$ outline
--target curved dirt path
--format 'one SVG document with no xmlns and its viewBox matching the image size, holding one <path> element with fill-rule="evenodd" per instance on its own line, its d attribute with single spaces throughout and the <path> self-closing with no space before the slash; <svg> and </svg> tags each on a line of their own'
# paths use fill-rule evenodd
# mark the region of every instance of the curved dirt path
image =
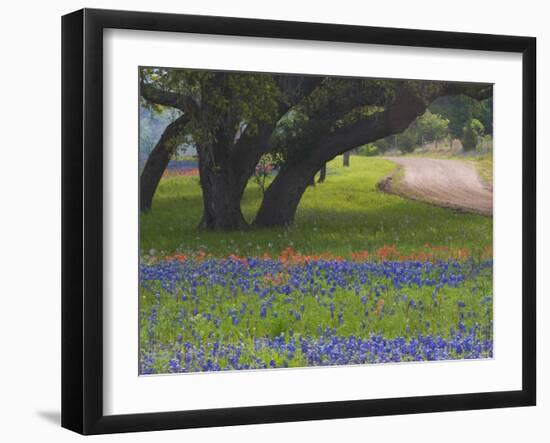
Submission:
<svg viewBox="0 0 550 443">
<path fill-rule="evenodd" d="M 457 160 L 405 157 L 385 157 L 405 169 L 403 174 L 400 178 L 392 177 L 386 180 L 381 187 L 386 190 L 411 198 L 425 201 L 442 206 L 488 215 L 492 215 L 493 203 L 493 192 L 485 186 L 473 165 Z"/>
</svg>

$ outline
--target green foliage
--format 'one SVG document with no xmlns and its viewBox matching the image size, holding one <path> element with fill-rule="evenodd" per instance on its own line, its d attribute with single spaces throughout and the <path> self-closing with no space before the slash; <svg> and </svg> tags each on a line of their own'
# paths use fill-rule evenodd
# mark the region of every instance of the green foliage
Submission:
<svg viewBox="0 0 550 443">
<path fill-rule="evenodd" d="M 185 142 L 200 145 L 220 141 L 222 146 L 228 146 L 244 132 L 254 135 L 260 123 L 273 121 L 280 104 L 288 100 L 279 89 L 281 79 L 274 75 L 191 70 L 187 69 L 141 68 L 140 81 L 147 86 L 153 86 L 158 90 L 177 94 L 181 98 L 196 104 L 191 121 L 186 128 L 191 138 Z M 427 103 L 440 91 L 444 83 L 432 81 L 361 79 L 326 77 L 311 93 L 296 104 L 278 123 L 271 142 L 272 151 L 285 161 L 297 161 L 311 154 L 323 138 L 333 132 L 343 130 L 361 120 L 383 112 L 405 97 Z M 455 102 L 440 102 L 441 112 L 428 112 L 404 132 L 392 140 L 404 152 L 411 152 L 420 140 L 439 140 L 448 130 L 452 133 L 455 129 L 457 119 L 448 117 L 444 113 L 460 115 L 460 129 L 464 126 L 464 118 L 470 119 L 474 111 L 485 119 L 492 120 L 492 107 L 479 108 L 476 101 L 462 97 Z M 377 147 L 383 152 L 391 143 L 377 143 Z M 159 107 L 153 104 L 144 103 L 145 106 Z"/>
<path fill-rule="evenodd" d="M 437 114 L 427 111 L 413 122 L 412 122 L 406 130 L 399 134 L 393 135 L 381 140 L 376 141 L 376 145 L 381 151 L 386 151 L 393 148 L 397 148 L 404 153 L 411 153 L 422 141 L 427 142 L 437 141 L 443 138 L 448 134 L 449 126 L 449 121 Z"/>
<path fill-rule="evenodd" d="M 271 142 L 271 153 L 277 156 L 282 162 L 286 161 L 290 161 L 299 154 L 300 149 L 307 147 L 313 147 L 318 138 L 318 133 L 321 128 L 313 123 L 310 123 L 310 118 L 302 109 L 296 108 L 287 113 L 279 122 L 272 135 Z"/>
<path fill-rule="evenodd" d="M 298 160 L 316 148 L 323 137 L 354 124 L 361 120 L 383 112 L 390 106 L 394 105 L 398 96 L 411 95 L 415 96 L 421 101 L 428 97 L 441 87 L 442 82 L 381 80 L 375 79 L 346 79 L 329 77 L 312 93 L 279 122 L 272 141 L 273 150 L 282 154 L 283 158 L 289 162 Z M 394 139 L 401 150 L 411 152 L 418 140 L 416 126 Z M 426 132 L 430 131 L 439 137 L 440 127 L 445 125 L 445 120 L 434 116 L 425 122 Z M 389 147 L 388 143 L 377 144 L 378 148 L 383 151 Z"/>
<path fill-rule="evenodd" d="M 476 149 L 479 139 L 484 133 L 484 126 L 479 120 L 475 119 L 470 119 L 466 124 L 463 129 L 462 139 L 461 139 L 464 150 L 469 151 Z"/>
<path fill-rule="evenodd" d="M 254 74 L 207 71 L 199 71 L 187 69 L 142 68 L 140 72 L 141 81 L 162 91 L 177 93 L 195 103 L 198 109 L 192 113 L 193 118 L 188 126 L 189 132 L 196 143 L 210 142 L 218 138 L 218 130 L 231 131 L 235 134 L 245 128 L 248 133 L 254 133 L 259 123 L 271 120 L 276 114 L 280 92 L 272 75 L 266 74 Z M 147 104 L 151 106 L 158 106 L 153 104 Z"/>
<path fill-rule="evenodd" d="M 418 136 L 416 128 L 414 125 L 412 125 L 400 134 L 396 135 L 396 143 L 399 149 L 404 153 L 409 153 L 413 151 L 418 142 Z"/>
<path fill-rule="evenodd" d="M 418 142 L 418 137 L 416 133 L 416 128 L 413 126 L 409 126 L 406 130 L 399 134 L 391 135 L 387 137 L 380 140 L 376 140 L 375 144 L 381 152 L 391 151 L 397 149 L 406 154 L 412 152 L 416 146 Z"/>
<path fill-rule="evenodd" d="M 360 120 L 383 112 L 389 106 L 394 105 L 397 95 L 406 93 L 423 100 L 441 87 L 441 82 L 415 81 L 397 81 L 365 79 L 352 80 L 348 79 L 327 78 L 317 90 L 293 111 L 294 115 L 280 124 L 275 136 L 274 149 L 282 153 L 286 159 L 291 160 L 298 152 L 303 153 L 316 146 L 321 138 L 329 133 L 354 124 Z M 379 150 L 384 151 L 395 145 L 404 152 L 412 152 L 421 135 L 425 135 L 431 140 L 437 140 L 447 133 L 448 121 L 440 116 L 428 113 L 417 123 L 411 125 L 405 132 L 376 143 Z"/>
<path fill-rule="evenodd" d="M 449 129 L 449 120 L 444 118 L 437 114 L 434 114 L 429 111 L 427 111 L 414 122 L 416 129 L 417 137 L 426 142 L 430 142 L 437 141 L 447 136 Z"/>
<path fill-rule="evenodd" d="M 380 150 L 375 144 L 371 143 L 362 146 L 357 149 L 357 154 L 360 155 L 369 157 L 376 156 L 380 154 Z"/>
<path fill-rule="evenodd" d="M 275 153 L 269 153 L 263 155 L 260 159 L 256 167 L 252 178 L 257 185 L 261 191 L 262 195 L 265 194 L 266 187 L 269 177 L 282 162 L 282 158 L 281 154 Z"/>
<path fill-rule="evenodd" d="M 427 204 L 379 192 L 376 184 L 395 169 L 395 164 L 380 158 L 356 156 L 350 167 L 344 168 L 340 156 L 327 164 L 330 179 L 321 186 L 309 187 L 301 200 L 293 228 L 252 229 L 245 232 L 228 233 L 196 230 L 202 214 L 201 188 L 196 177 L 175 177 L 162 179 L 154 199 L 151 213 L 141 214 L 140 242 L 143 253 L 152 249 L 166 253 L 195 251 L 201 248 L 217 256 L 226 256 L 233 253 L 245 256 L 265 251 L 275 255 L 290 245 L 305 255 L 330 251 L 335 254 L 346 255 L 353 251 L 366 249 L 373 250 L 387 244 L 396 244 L 403 253 L 409 253 L 427 243 L 458 248 L 466 247 L 475 250 L 492 242 L 492 218 L 471 214 L 461 213 Z M 243 214 L 250 222 L 255 215 L 263 197 L 259 188 L 252 179 L 246 188 L 242 203 Z"/>
<path fill-rule="evenodd" d="M 379 112 L 383 111 L 384 107 L 394 99 L 395 82 L 385 80 L 337 78 L 327 77 L 312 93 L 290 111 L 279 121 L 271 142 L 272 151 L 280 154 L 284 161 L 290 162 L 298 160 L 309 153 L 317 147 L 322 138 L 333 132 Z"/>
<path fill-rule="evenodd" d="M 481 102 L 474 102 L 477 104 L 474 108 L 473 117 L 479 120 L 483 125 L 485 129 L 485 133 L 492 135 L 493 131 L 493 97 Z"/>
<path fill-rule="evenodd" d="M 437 141 L 443 138 L 448 134 L 449 126 L 449 121 L 437 114 L 426 111 L 425 113 L 412 122 L 406 130 L 399 134 L 394 135 L 378 141 L 375 143 L 384 151 L 393 148 L 397 148 L 404 153 L 412 153 L 416 147 L 423 142 L 428 142 Z"/>
<path fill-rule="evenodd" d="M 373 143 L 377 146 L 377 147 L 381 153 L 385 152 L 392 149 L 397 148 L 397 143 L 396 136 L 392 135 L 383 139 L 378 140 Z"/>
<path fill-rule="evenodd" d="M 461 138 L 463 133 L 463 129 L 467 122 L 473 118 L 480 120 L 486 128 L 487 133 L 492 133 L 493 107 L 493 99 L 491 98 L 482 101 L 478 101 L 463 95 L 456 96 L 447 96 L 436 99 L 429 107 L 429 111 L 435 114 L 439 114 L 444 118 L 449 120 L 449 131 L 452 137 L 457 138 Z"/>
</svg>

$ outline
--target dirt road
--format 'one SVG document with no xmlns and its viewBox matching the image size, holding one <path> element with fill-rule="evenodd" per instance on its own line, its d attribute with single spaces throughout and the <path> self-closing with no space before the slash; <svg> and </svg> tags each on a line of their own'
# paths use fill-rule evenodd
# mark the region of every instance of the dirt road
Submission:
<svg viewBox="0 0 550 443">
<path fill-rule="evenodd" d="M 473 165 L 457 160 L 404 157 L 385 157 L 403 167 L 404 173 L 399 173 L 382 184 L 382 188 L 414 199 L 426 201 L 439 205 L 492 216 L 493 198 L 492 191 L 484 185 Z"/>
</svg>

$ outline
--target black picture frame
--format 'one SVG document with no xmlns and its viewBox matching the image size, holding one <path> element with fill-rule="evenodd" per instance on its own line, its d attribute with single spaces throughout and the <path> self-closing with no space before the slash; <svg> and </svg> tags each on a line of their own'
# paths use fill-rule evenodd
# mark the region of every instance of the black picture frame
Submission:
<svg viewBox="0 0 550 443">
<path fill-rule="evenodd" d="M 536 38 L 524 37 L 309 23 L 141 12 L 83 9 L 64 16 L 62 20 L 62 426 L 82 434 L 95 434 L 340 418 L 525 406 L 536 405 L 536 86 Z M 103 30 L 109 28 L 308 40 L 507 52 L 523 54 L 523 111 L 522 130 L 523 182 L 522 333 L 522 390 L 493 392 L 299 404 L 290 404 L 123 415 L 103 415 L 103 301 L 102 296 L 103 270 L 103 146 L 103 88 Z"/>
</svg>

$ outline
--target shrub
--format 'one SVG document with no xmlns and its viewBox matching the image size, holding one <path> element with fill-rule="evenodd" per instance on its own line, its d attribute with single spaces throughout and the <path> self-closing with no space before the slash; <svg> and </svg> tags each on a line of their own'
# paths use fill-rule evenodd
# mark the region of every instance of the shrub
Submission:
<svg viewBox="0 0 550 443">
<path fill-rule="evenodd" d="M 408 153 L 413 152 L 415 147 L 417 143 L 418 138 L 415 130 L 409 127 L 407 130 L 397 136 L 397 141 L 399 149 L 404 153 Z"/>
<path fill-rule="evenodd" d="M 375 144 L 371 143 L 362 146 L 357 149 L 357 154 L 360 155 L 369 157 L 374 156 L 376 156 L 380 154 L 380 149 Z"/>
<path fill-rule="evenodd" d="M 461 140 L 464 150 L 469 151 L 476 149 L 479 139 L 483 134 L 485 129 L 483 125 L 479 120 L 475 119 L 470 119 L 467 123 L 463 129 L 463 135 Z"/>
</svg>

